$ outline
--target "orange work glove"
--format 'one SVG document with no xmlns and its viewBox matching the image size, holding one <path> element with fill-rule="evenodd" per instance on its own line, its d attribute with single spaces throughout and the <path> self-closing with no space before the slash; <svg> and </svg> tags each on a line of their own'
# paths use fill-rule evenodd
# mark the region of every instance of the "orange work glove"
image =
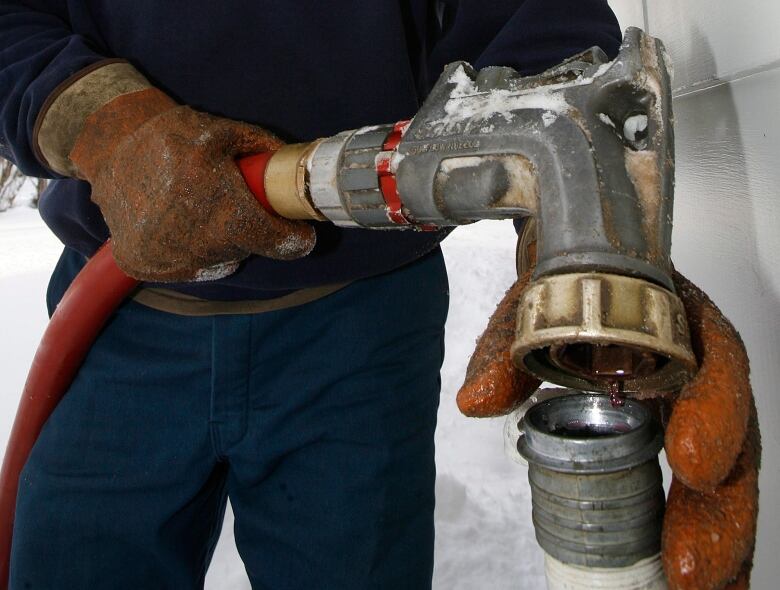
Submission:
<svg viewBox="0 0 780 590">
<path fill-rule="evenodd" d="M 262 128 L 206 114 L 178 104 L 147 81 L 127 63 L 113 63 L 89 72 L 58 94 L 44 116 L 37 139 L 43 156 L 54 170 L 90 181 L 93 201 L 99 206 L 111 232 L 114 255 L 119 266 L 132 277 L 149 281 L 179 281 L 216 279 L 234 272 L 240 261 L 252 253 L 285 261 L 309 254 L 315 243 L 314 227 L 301 222 L 292 222 L 269 214 L 259 205 L 245 184 L 234 160 L 240 155 L 278 149 L 283 142 Z M 56 151 L 67 151 L 67 160 Z"/>
<path fill-rule="evenodd" d="M 674 475 L 665 513 L 662 542 L 662 559 L 671 590 L 685 589 L 708 590 L 748 588 L 758 511 L 758 473 L 760 458 L 760 437 L 754 402 L 750 385 L 748 360 L 743 343 L 735 329 L 706 295 L 679 273 L 672 278 L 686 309 L 693 347 L 699 366 L 697 376 L 676 394 L 665 396 L 660 402 L 664 408 L 665 450 Z M 456 396 L 461 413 L 474 417 L 498 416 L 511 412 L 534 392 L 540 381 L 511 364 L 509 350 L 514 338 L 517 301 L 530 279 L 533 264 L 527 265 L 518 281 L 508 290 L 478 342 L 469 364 L 464 384 Z"/>
</svg>

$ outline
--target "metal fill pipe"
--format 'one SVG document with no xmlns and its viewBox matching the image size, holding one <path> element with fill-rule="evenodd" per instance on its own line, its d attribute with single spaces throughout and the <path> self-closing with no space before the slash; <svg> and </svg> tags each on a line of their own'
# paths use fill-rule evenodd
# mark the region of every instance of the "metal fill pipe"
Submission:
<svg viewBox="0 0 780 590">
<path fill-rule="evenodd" d="M 552 398 L 533 406 L 523 417 L 518 426 L 521 434 L 517 450 L 529 463 L 528 477 L 532 492 L 533 518 L 537 540 L 545 552 L 548 589 L 553 590 L 576 590 L 588 588 L 620 588 L 630 590 L 660 590 L 666 588 L 660 557 L 661 530 L 664 511 L 664 495 L 658 455 L 663 443 L 662 430 L 644 405 L 634 400 L 626 400 L 622 406 L 613 406 L 608 395 L 581 393 Z"/>
</svg>

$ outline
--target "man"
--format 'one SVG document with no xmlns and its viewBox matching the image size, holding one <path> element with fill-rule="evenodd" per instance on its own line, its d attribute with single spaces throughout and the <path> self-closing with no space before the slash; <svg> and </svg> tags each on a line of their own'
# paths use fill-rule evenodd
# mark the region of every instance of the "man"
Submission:
<svg viewBox="0 0 780 590">
<path fill-rule="evenodd" d="M 0 3 L 0 96 L 3 151 L 28 174 L 57 177 L 39 205 L 44 219 L 67 246 L 49 285 L 48 302 L 51 310 L 86 259 L 111 234 L 117 261 L 128 274 L 144 280 L 143 288 L 121 308 L 99 338 L 64 401 L 47 424 L 23 473 L 15 527 L 11 588 L 200 588 L 219 532 L 228 496 L 236 513 L 236 542 L 254 588 L 429 588 L 433 541 L 433 443 L 447 296 L 446 275 L 437 245 L 445 234 L 340 230 L 329 224 L 292 223 L 266 214 L 253 200 L 233 164 L 235 157 L 370 124 L 412 117 L 444 64 L 462 58 L 477 66 L 509 65 L 528 75 L 595 44 L 614 56 L 621 34 L 605 0 L 501 0 L 496 2 L 401 0 L 322 2 L 191 2 L 38 0 Z"/>
</svg>

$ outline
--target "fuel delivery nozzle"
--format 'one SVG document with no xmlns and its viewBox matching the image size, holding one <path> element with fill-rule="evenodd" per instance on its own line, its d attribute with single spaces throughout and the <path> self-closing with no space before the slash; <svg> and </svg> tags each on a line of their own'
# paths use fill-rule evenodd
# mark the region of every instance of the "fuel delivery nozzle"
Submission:
<svg viewBox="0 0 780 590">
<path fill-rule="evenodd" d="M 696 371 L 685 314 L 672 282 L 670 258 L 674 176 L 674 147 L 668 58 L 661 42 L 636 28 L 629 28 L 616 60 L 610 61 L 599 48 L 590 49 L 537 76 L 522 76 L 512 68 L 490 67 L 477 71 L 463 61 L 448 65 L 413 120 L 348 131 L 313 143 L 287 146 L 275 154 L 256 156 L 252 174 L 240 163 L 248 181 L 265 206 L 288 218 L 330 220 L 338 226 L 425 231 L 487 219 L 533 217 L 537 225 L 537 262 L 531 282 L 518 307 L 517 339 L 511 351 L 515 361 L 543 379 L 565 386 L 589 390 L 661 391 L 679 388 Z"/>
</svg>

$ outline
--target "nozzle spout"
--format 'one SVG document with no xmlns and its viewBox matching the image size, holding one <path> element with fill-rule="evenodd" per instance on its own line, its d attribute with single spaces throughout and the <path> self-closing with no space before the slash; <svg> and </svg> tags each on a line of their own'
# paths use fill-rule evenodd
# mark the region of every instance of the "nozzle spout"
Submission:
<svg viewBox="0 0 780 590">
<path fill-rule="evenodd" d="M 673 292 L 642 279 L 602 273 L 572 273 L 541 278 L 532 283 L 524 293 L 518 305 L 516 340 L 512 348 L 513 361 L 541 378 L 559 385 L 606 392 L 617 382 L 625 392 L 676 390 L 694 374 L 696 365 L 682 302 Z"/>
</svg>

